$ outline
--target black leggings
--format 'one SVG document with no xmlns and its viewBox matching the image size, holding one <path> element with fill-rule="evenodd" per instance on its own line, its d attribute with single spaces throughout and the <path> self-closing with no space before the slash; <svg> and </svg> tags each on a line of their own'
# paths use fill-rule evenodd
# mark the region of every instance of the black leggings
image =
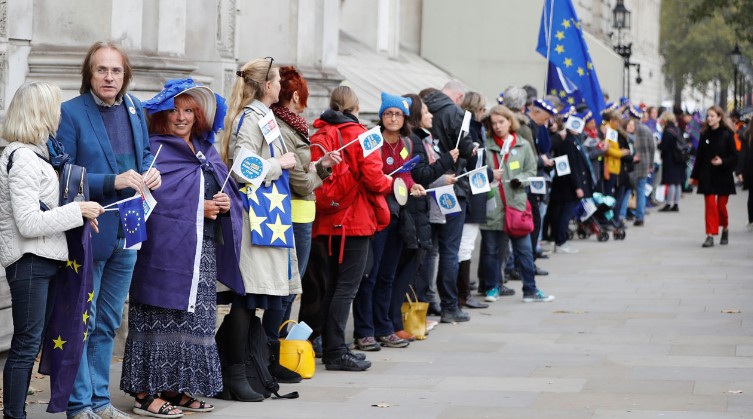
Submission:
<svg viewBox="0 0 753 419">
<path fill-rule="evenodd" d="M 748 213 L 748 223 L 753 223 L 753 187 L 751 187 L 748 191 L 747 209 Z"/>
</svg>

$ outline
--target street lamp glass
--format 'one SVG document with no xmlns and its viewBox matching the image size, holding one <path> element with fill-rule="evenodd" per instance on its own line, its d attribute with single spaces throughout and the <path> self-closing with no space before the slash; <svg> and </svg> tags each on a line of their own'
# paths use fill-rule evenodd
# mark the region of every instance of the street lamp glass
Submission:
<svg viewBox="0 0 753 419">
<path fill-rule="evenodd" d="M 743 63 L 742 60 L 742 54 L 739 48 L 739 45 L 736 43 L 734 48 L 732 52 L 731 51 L 729 55 L 732 61 L 735 66 L 739 66 Z"/>
<path fill-rule="evenodd" d="M 619 30 L 627 29 L 628 31 L 630 28 L 630 18 L 631 12 L 625 8 L 623 0 L 618 0 L 613 10 L 613 28 Z"/>
</svg>

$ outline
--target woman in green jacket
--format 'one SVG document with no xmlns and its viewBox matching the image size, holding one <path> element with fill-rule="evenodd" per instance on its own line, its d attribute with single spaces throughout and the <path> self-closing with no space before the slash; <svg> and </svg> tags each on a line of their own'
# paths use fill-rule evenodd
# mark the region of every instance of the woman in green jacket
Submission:
<svg viewBox="0 0 753 419">
<path fill-rule="evenodd" d="M 536 158 L 528 142 L 520 140 L 516 134 L 519 124 L 513 113 L 507 107 L 499 105 L 490 109 L 483 120 L 487 133 L 485 144 L 486 160 L 493 168 L 494 177 L 491 190 L 488 194 L 486 223 L 481 225 L 481 263 L 484 267 L 484 288 L 488 289 L 486 301 L 496 301 L 502 282 L 502 261 L 506 261 L 510 242 L 516 259 L 520 264 L 521 277 L 523 284 L 523 302 L 545 302 L 554 300 L 554 296 L 547 295 L 537 289 L 534 274 L 533 253 L 529 233 L 521 236 L 512 237 L 505 230 L 505 212 L 508 207 L 522 211 L 526 210 L 528 203 L 525 187 L 530 177 L 536 176 Z"/>
</svg>

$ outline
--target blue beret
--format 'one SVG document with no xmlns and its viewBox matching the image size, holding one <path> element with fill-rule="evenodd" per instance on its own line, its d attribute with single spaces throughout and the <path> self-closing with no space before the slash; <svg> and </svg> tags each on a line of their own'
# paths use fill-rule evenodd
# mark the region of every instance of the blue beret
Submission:
<svg viewBox="0 0 753 419">
<path fill-rule="evenodd" d="M 545 99 L 536 99 L 534 102 L 534 106 L 535 106 L 545 111 L 551 115 L 554 116 L 558 113 L 554 105 L 549 101 Z"/>
<path fill-rule="evenodd" d="M 411 99 L 400 96 L 394 95 L 389 94 L 385 92 L 381 92 L 381 105 L 379 111 L 379 115 L 380 119 L 386 109 L 391 108 L 396 108 L 402 111 L 405 116 L 409 116 L 410 112 L 409 108 L 412 103 Z"/>
<path fill-rule="evenodd" d="M 607 104 L 606 105 L 605 111 L 616 111 L 620 106 L 619 104 L 614 102 L 611 102 Z"/>
</svg>

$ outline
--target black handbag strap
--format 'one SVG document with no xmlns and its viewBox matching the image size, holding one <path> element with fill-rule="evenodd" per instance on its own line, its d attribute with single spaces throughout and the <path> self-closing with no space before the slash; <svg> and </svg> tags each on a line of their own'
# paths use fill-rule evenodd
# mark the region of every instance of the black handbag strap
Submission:
<svg viewBox="0 0 753 419">
<path fill-rule="evenodd" d="M 13 164 L 13 157 L 14 153 L 20 149 L 18 148 L 17 148 L 10 153 L 8 157 L 8 161 L 6 169 L 8 174 L 9 174 Z M 45 203 L 40 200 L 39 199 L 40 210 L 44 212 L 45 211 L 49 211 L 50 209 Z M 34 153 L 35 155 L 49 164 L 50 164 L 49 160 L 48 160 L 42 156 L 35 152 Z"/>
</svg>

